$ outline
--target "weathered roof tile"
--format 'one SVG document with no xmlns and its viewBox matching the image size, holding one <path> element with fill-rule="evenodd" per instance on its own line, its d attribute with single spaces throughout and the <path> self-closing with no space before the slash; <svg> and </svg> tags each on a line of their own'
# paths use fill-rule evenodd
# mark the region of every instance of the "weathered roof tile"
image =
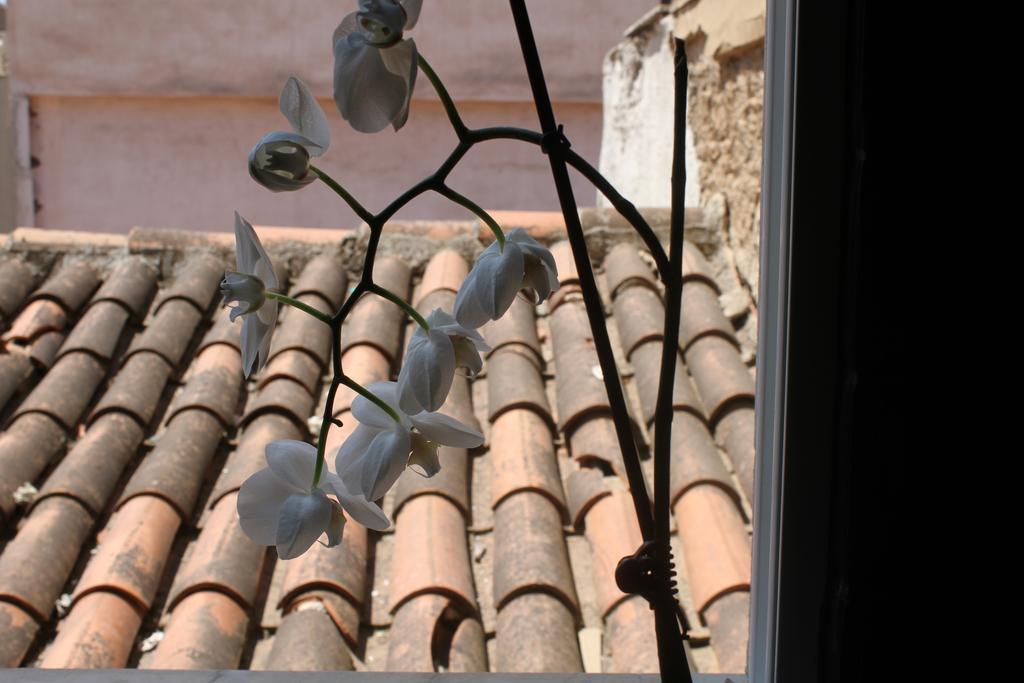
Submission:
<svg viewBox="0 0 1024 683">
<path fill-rule="evenodd" d="M 7 668 L 17 667 L 21 662 L 27 653 L 40 628 L 39 623 L 30 615 L 19 607 L 10 603 L 0 601 L 0 633 L 5 634 L 0 640 L 0 666 Z"/>
<path fill-rule="evenodd" d="M 27 345 L 47 331 L 63 331 L 67 323 L 67 315 L 64 308 L 56 302 L 45 299 L 39 299 L 31 302 L 25 307 L 2 337 L 4 342 Z"/>
<path fill-rule="evenodd" d="M 488 383 L 488 419 L 492 422 L 505 412 L 512 409 L 528 409 L 533 411 L 550 425 L 551 420 L 550 409 L 540 371 L 538 359 L 527 349 L 520 345 L 503 347 L 490 355 L 487 361 Z"/>
<path fill-rule="evenodd" d="M 743 363 L 736 347 L 730 342 L 718 336 L 706 336 L 698 339 L 690 346 L 686 353 L 687 365 L 695 381 L 710 423 L 714 425 L 720 416 L 721 412 L 729 402 L 739 399 L 754 400 L 754 382 L 747 368 Z"/>
<path fill-rule="evenodd" d="M 156 413 L 157 408 L 173 369 L 162 356 L 146 352 L 130 356 L 118 373 L 110 387 L 104 394 L 91 413 L 89 420 L 90 424 L 107 412 L 114 411 L 122 412 L 134 416 L 142 426 L 148 426 Z"/>
<path fill-rule="evenodd" d="M 402 330 L 405 319 L 405 313 L 392 302 L 373 294 L 366 294 L 354 307 L 352 313 L 343 325 L 341 343 L 343 352 L 358 344 L 367 344 L 379 348 L 392 362 L 400 355 Z M 376 261 L 374 272 L 374 282 L 403 298 L 407 296 L 409 289 L 410 268 L 402 261 L 392 257 L 382 257 Z"/>
<path fill-rule="evenodd" d="M 61 627 L 54 642 L 44 653 L 40 664 L 40 668 L 103 669 L 123 668 L 126 664 L 137 632 L 142 622 L 142 615 L 131 601 L 109 592 L 97 592 L 84 597 L 61 623 Z"/>
<path fill-rule="evenodd" d="M 92 304 L 72 330 L 58 351 L 58 356 L 77 351 L 89 352 L 107 363 L 111 360 L 128 318 L 129 314 L 121 305 L 108 301 Z"/>
<path fill-rule="evenodd" d="M 468 274 L 469 266 L 459 253 L 449 249 L 443 249 L 433 256 L 426 266 L 417 292 L 418 296 L 414 304 L 417 308 L 421 307 L 424 299 L 435 292 L 440 291 L 446 291 L 455 294 Z"/>
<path fill-rule="evenodd" d="M 156 286 L 156 270 L 141 258 L 135 257 L 119 260 L 90 301 L 90 307 L 104 301 L 117 302 L 136 319 L 142 316 L 146 309 L 147 304 Z"/>
<path fill-rule="evenodd" d="M 157 647 L 152 658 L 140 668 L 161 669 L 217 670 L 237 668 L 245 642 L 248 623 L 246 611 L 233 599 L 222 593 L 214 591 L 201 591 L 185 597 L 176 607 L 164 632 L 164 637 Z"/>
<path fill-rule="evenodd" d="M 224 262 L 211 254 L 191 254 L 179 267 L 170 284 L 159 291 L 152 307 L 153 313 L 159 313 L 160 309 L 171 301 L 182 300 L 189 302 L 200 314 L 205 314 L 218 290 L 218 285 L 225 272 Z"/>
<path fill-rule="evenodd" d="M 753 500 L 753 495 L 755 460 L 755 431 L 756 427 L 753 401 L 734 403 L 721 413 L 715 431 L 715 438 L 723 445 L 736 472 L 737 477 L 748 500 Z"/>
<path fill-rule="evenodd" d="M 5 519 L 9 519 L 16 507 L 15 492 L 22 484 L 34 482 L 44 468 L 62 452 L 66 443 L 66 430 L 48 415 L 31 413 L 20 416 L 0 436 L 0 509 Z"/>
<path fill-rule="evenodd" d="M 0 262 L 0 320 L 13 318 L 24 303 L 35 284 L 36 278 L 32 268 L 22 261 L 10 257 Z"/>
<path fill-rule="evenodd" d="M 480 331 L 491 348 L 491 354 L 509 345 L 517 345 L 512 348 L 526 347 L 531 350 L 536 356 L 538 363 L 544 361 L 535 321 L 534 307 L 524 297 L 516 297 L 506 314 L 496 321 L 489 321 Z"/>
<path fill-rule="evenodd" d="M 352 655 L 320 600 L 309 600 L 302 603 L 299 607 L 285 615 L 275 634 L 273 646 L 268 659 L 268 669 L 276 671 L 328 671 L 353 670 Z"/>
<path fill-rule="evenodd" d="M 565 515 L 566 505 L 552 438 L 547 422 L 529 410 L 511 410 L 498 417 L 491 426 L 490 447 L 490 457 L 492 462 L 491 505 L 495 507 L 512 494 L 523 491 L 533 491 L 545 496 Z"/>
<path fill-rule="evenodd" d="M 274 413 L 264 413 L 253 419 L 245 427 L 238 445 L 229 457 L 225 467 L 217 481 L 210 496 L 209 503 L 210 508 L 225 495 L 240 488 L 245 479 L 266 466 L 265 447 L 270 441 L 286 439 L 296 440 L 305 437 L 305 430 L 301 429 L 291 417 Z"/>
<path fill-rule="evenodd" d="M 576 618 L 572 610 L 563 601 L 549 594 L 532 592 L 519 595 L 513 598 L 499 611 L 496 638 L 495 670 L 502 672 L 543 673 L 572 673 L 583 671 L 577 637 Z"/>
<path fill-rule="evenodd" d="M 308 552 L 297 558 L 286 563 L 286 569 L 281 588 L 281 597 L 279 607 L 286 611 L 306 593 L 312 590 L 330 590 L 344 596 L 357 606 L 362 605 L 367 595 L 366 575 L 368 552 L 368 533 L 366 528 L 348 518 L 343 531 L 342 543 L 337 547 L 331 548 L 315 543 Z"/>
<path fill-rule="evenodd" d="M 337 257 L 325 254 L 312 258 L 292 285 L 290 295 L 294 298 L 309 294 L 318 295 L 328 309 L 323 312 L 332 313 L 339 308 L 345 295 L 347 279 L 343 264 Z"/>
<path fill-rule="evenodd" d="M 71 313 L 79 310 L 88 299 L 99 283 L 99 277 L 94 266 L 86 260 L 80 259 L 69 260 L 65 259 L 32 295 L 30 300 L 49 299 L 59 303 L 67 313 Z"/>
</svg>

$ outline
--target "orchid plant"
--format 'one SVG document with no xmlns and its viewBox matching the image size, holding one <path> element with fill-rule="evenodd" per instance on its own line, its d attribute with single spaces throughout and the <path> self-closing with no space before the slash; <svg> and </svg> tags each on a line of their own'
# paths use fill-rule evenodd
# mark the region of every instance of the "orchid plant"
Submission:
<svg viewBox="0 0 1024 683">
<path fill-rule="evenodd" d="M 663 672 L 687 673 L 674 608 L 671 554 L 668 543 L 668 452 L 675 350 L 663 352 L 655 428 L 655 519 L 648 497 L 597 290 L 566 169 L 569 164 L 597 187 L 630 223 L 651 251 L 667 293 L 664 339 L 677 339 L 682 278 L 682 200 L 685 176 L 679 139 L 675 147 L 673 229 L 669 255 L 637 210 L 592 165 L 572 151 L 552 112 L 524 0 L 510 0 L 543 132 L 505 127 L 469 129 L 436 72 L 406 34 L 420 19 L 422 0 L 358 0 L 357 10 L 344 17 L 333 34 L 334 101 L 342 118 L 361 134 L 402 129 L 408 118 L 417 74 L 422 71 L 440 98 L 459 143 L 434 174 L 413 186 L 376 214 L 367 210 L 343 185 L 311 162 L 330 149 L 329 121 L 311 91 L 296 77 L 286 79 L 278 104 L 292 130 L 267 133 L 252 149 L 248 161 L 251 178 L 272 192 L 297 191 L 318 180 L 328 185 L 370 228 L 361 278 L 336 313 L 323 312 L 280 292 L 271 262 L 250 223 L 236 213 L 235 227 L 237 271 L 226 273 L 221 289 L 226 302 L 237 302 L 230 319 L 242 318 L 241 343 L 245 376 L 260 371 L 266 363 L 279 304 L 296 307 L 330 327 L 334 369 L 315 446 L 297 441 L 274 441 L 266 445 L 267 467 L 251 476 L 241 487 L 237 507 L 242 530 L 257 543 L 275 546 L 281 559 L 294 559 L 320 540 L 329 548 L 340 544 L 346 516 L 370 529 L 383 530 L 391 525 L 378 503 L 407 468 L 427 478 L 441 470 L 438 445 L 471 448 L 483 445 L 483 434 L 438 411 L 446 401 L 458 368 L 473 376 L 482 369 L 481 353 L 490 349 L 478 328 L 503 316 L 521 292 L 538 305 L 559 288 L 557 267 L 550 251 L 519 228 L 506 233 L 484 209 L 448 185 L 448 174 L 474 145 L 501 138 L 535 145 L 548 155 L 567 228 L 641 531 L 646 542 L 634 557 L 624 559 L 615 575 L 624 591 L 645 595 L 657 613 L 659 651 L 664 640 Z M 474 213 L 493 233 L 495 241 L 479 255 L 456 296 L 453 312 L 437 309 L 425 317 L 396 294 L 373 282 L 373 265 L 384 228 L 398 210 L 424 192 L 435 192 Z M 339 355 L 341 326 L 362 296 L 380 296 L 401 307 L 416 324 L 397 380 L 362 386 L 346 375 Z M 326 446 L 336 393 L 342 385 L 357 393 L 350 412 L 358 425 L 333 456 L 334 472 L 327 467 Z M 682 59 L 683 87 L 677 82 L 676 122 L 685 121 L 685 63 Z M 645 568 L 634 574 L 628 560 Z"/>
</svg>

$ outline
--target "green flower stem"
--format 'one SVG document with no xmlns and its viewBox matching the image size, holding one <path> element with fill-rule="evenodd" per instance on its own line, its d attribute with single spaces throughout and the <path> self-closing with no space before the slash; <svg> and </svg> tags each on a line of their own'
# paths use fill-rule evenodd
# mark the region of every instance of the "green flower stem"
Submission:
<svg viewBox="0 0 1024 683">
<path fill-rule="evenodd" d="M 331 423 L 330 419 L 326 419 L 330 416 L 330 409 L 333 404 L 339 383 L 332 380 L 325 403 L 328 407 L 327 413 L 322 421 L 319 431 L 317 445 L 316 461 L 312 488 L 317 487 L 321 478 L 324 467 L 326 442 Z"/>
<path fill-rule="evenodd" d="M 298 309 L 318 319 L 326 324 L 331 325 L 332 321 L 331 316 L 321 311 L 298 300 L 277 292 L 267 291 L 266 298 L 275 300 Z"/>
<path fill-rule="evenodd" d="M 370 286 L 370 291 L 389 300 L 397 305 L 405 311 L 424 331 L 429 333 L 431 329 L 430 326 L 420 313 L 407 302 L 392 292 L 378 285 L 374 284 Z"/>
<path fill-rule="evenodd" d="M 386 412 L 397 423 L 401 426 L 401 419 L 396 411 L 389 405 L 376 395 L 358 383 L 344 375 L 340 381 L 346 386 L 372 402 Z"/>
<path fill-rule="evenodd" d="M 310 165 L 310 169 L 316 174 L 318 178 L 326 184 L 346 202 L 350 207 L 359 217 L 363 221 L 369 223 L 373 222 L 373 215 L 362 206 L 351 194 L 329 175 L 314 165 Z"/>
<path fill-rule="evenodd" d="M 462 120 L 448 91 L 436 73 L 422 55 L 418 53 L 417 58 L 419 66 L 430 82 L 437 93 L 445 109 L 451 124 L 455 130 L 460 140 L 468 130 Z"/>
<path fill-rule="evenodd" d="M 503 247 L 506 241 L 506 237 L 496 221 L 482 208 L 470 199 L 446 186 L 445 184 L 436 190 L 445 197 L 454 202 L 464 207 L 473 213 L 485 223 L 494 235 L 499 244 Z"/>
</svg>

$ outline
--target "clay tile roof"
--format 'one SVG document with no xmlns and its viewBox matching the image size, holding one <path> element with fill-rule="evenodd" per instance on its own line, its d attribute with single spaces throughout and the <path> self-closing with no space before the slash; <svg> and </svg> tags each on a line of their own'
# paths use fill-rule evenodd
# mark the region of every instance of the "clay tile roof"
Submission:
<svg viewBox="0 0 1024 683">
<path fill-rule="evenodd" d="M 656 672 L 652 614 L 642 597 L 622 595 L 614 581 L 615 563 L 641 543 L 572 257 L 557 214 L 506 213 L 499 218 L 507 228 L 521 226 L 553 248 L 563 284 L 555 297 L 538 307 L 519 297 L 506 316 L 481 330 L 492 349 L 478 378 L 457 377 L 443 412 L 482 430 L 487 441 L 480 449 L 440 448 L 441 472 L 428 480 L 407 469 L 382 504 L 394 527 L 377 533 L 349 521 L 339 548 L 318 546 L 287 563 L 244 536 L 236 514 L 237 492 L 247 477 L 265 466 L 265 446 L 272 439 L 314 439 L 330 369 L 330 337 L 324 324 L 293 309 L 283 309 L 264 371 L 247 381 L 242 376 L 238 330 L 219 303 L 217 283 L 233 261 L 228 238 L 140 230 L 123 240 L 80 248 L 73 239 L 48 244 L 43 230 L 0 251 L 0 532 L 0 666 L 300 670 L 579 672 Z M 742 671 L 745 654 L 750 582 L 749 514 L 754 462 L 753 379 L 740 340 L 720 305 L 712 268 L 697 249 L 687 244 L 678 366 L 674 384 L 671 493 L 681 608 L 691 629 L 690 655 L 701 671 Z M 663 296 L 650 260 L 630 242 L 591 252 L 642 453 L 649 452 L 662 340 Z M 388 225 L 405 233 L 401 256 L 386 246 L 377 258 L 373 280 L 413 302 L 422 313 L 451 308 L 475 253 L 491 239 L 473 223 L 422 221 Z M 356 231 L 319 232 L 266 230 L 268 249 L 288 294 L 325 311 L 336 310 L 359 277 L 359 243 Z M 392 302 L 370 295 L 357 303 L 342 332 L 345 373 L 363 385 L 394 378 L 414 324 Z M 354 393 L 343 387 L 337 394 L 328 460 L 357 425 L 349 410 Z"/>
</svg>

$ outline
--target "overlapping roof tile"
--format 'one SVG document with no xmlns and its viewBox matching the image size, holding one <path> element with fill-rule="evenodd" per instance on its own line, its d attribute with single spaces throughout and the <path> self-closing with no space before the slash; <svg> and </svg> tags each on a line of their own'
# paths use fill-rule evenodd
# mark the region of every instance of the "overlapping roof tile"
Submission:
<svg viewBox="0 0 1024 683">
<path fill-rule="evenodd" d="M 274 439 L 312 440 L 319 424 L 330 367 L 330 335 L 320 321 L 285 307 L 264 370 L 248 382 L 242 378 L 238 329 L 216 303 L 218 281 L 233 259 L 226 251 L 148 234 L 136 253 L 71 253 L 43 258 L 11 251 L 0 260 L 0 368 L 0 512 L 6 540 L 0 548 L 0 665 L 38 667 L 559 672 L 656 672 L 653 614 L 642 597 L 622 595 L 614 581 L 615 564 L 641 543 L 571 252 L 565 242 L 552 245 L 563 285 L 555 297 L 538 308 L 520 296 L 505 317 L 481 330 L 491 347 L 479 378 L 457 377 L 443 412 L 481 430 L 487 439 L 480 449 L 440 448 L 441 472 L 429 479 L 407 470 L 382 504 L 395 526 L 381 534 L 349 521 L 338 548 L 319 546 L 287 563 L 244 536 L 235 505 L 243 481 L 266 464 L 264 446 Z M 753 469 L 753 383 L 701 252 L 687 244 L 678 370 L 674 381 L 671 489 L 683 611 L 695 632 L 690 654 L 703 670 L 743 670 L 750 583 L 749 507 Z M 649 452 L 661 350 L 662 290 L 647 260 L 629 243 L 596 256 L 602 294 L 642 453 Z M 356 304 L 341 333 L 345 374 L 364 385 L 394 378 L 412 328 L 400 307 L 369 294 Z M 385 251 L 375 262 L 374 281 L 412 302 L 424 315 L 439 307 L 450 311 L 471 257 L 421 236 L 430 257 L 405 260 Z M 308 241 L 275 264 L 290 295 L 325 312 L 338 309 L 358 277 L 351 260 Z M 335 400 L 328 459 L 354 429 L 351 391 L 342 386 Z"/>
</svg>

